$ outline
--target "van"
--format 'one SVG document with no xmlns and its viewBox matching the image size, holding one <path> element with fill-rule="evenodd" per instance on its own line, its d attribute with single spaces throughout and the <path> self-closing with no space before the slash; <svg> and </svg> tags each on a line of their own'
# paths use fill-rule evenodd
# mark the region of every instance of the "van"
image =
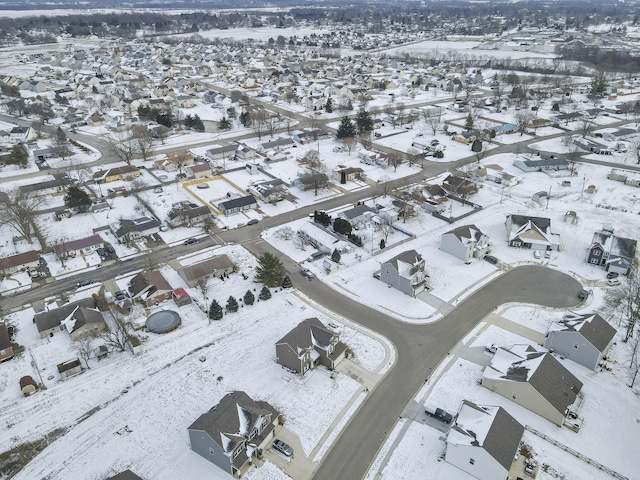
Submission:
<svg viewBox="0 0 640 480">
<path fill-rule="evenodd" d="M 311 262 L 312 262 L 321 258 L 324 256 L 324 253 L 318 251 L 313 253 L 308 257 L 308 261 Z"/>
<path fill-rule="evenodd" d="M 163 188 L 160 186 L 158 186 L 154 188 L 153 192 L 156 193 L 161 193 L 163 192 Z"/>
</svg>

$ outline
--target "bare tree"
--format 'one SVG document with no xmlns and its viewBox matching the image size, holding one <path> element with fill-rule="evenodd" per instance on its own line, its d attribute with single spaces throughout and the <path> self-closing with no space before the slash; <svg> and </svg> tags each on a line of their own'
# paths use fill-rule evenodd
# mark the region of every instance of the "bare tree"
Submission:
<svg viewBox="0 0 640 480">
<path fill-rule="evenodd" d="M 77 354 L 84 362 L 87 369 L 90 369 L 88 362 L 93 352 L 92 346 L 95 339 L 96 338 L 90 335 L 77 341 L 73 345 L 73 349 Z"/>
<path fill-rule="evenodd" d="M 347 137 L 342 140 L 343 144 L 347 151 L 349 155 L 349 157 L 351 153 L 357 144 L 357 142 L 355 138 L 351 137 Z"/>
<path fill-rule="evenodd" d="M 609 289 L 606 291 L 605 298 L 608 306 L 620 314 L 621 318 L 626 319 L 626 328 L 624 342 L 628 342 L 633 335 L 636 326 L 640 317 L 640 277 L 636 263 L 634 262 L 625 282 L 614 289 Z"/>
<path fill-rule="evenodd" d="M 251 127 L 254 132 L 260 140 L 264 133 L 267 128 L 267 124 L 268 114 L 264 109 L 260 108 L 251 113 Z"/>
<path fill-rule="evenodd" d="M 578 126 L 578 130 L 581 134 L 583 138 L 584 138 L 590 134 L 592 130 L 594 125 L 592 121 L 588 118 L 586 117 L 582 117 L 579 122 Z"/>
<path fill-rule="evenodd" d="M 440 108 L 434 108 L 430 109 L 422 109 L 423 118 L 426 123 L 430 128 L 434 136 L 440 127 L 442 122 L 442 114 Z"/>
<path fill-rule="evenodd" d="M 208 301 L 208 279 L 205 277 L 200 277 L 197 282 L 197 286 L 202 296 L 205 301 Z"/>
<path fill-rule="evenodd" d="M 140 128 L 136 129 L 134 136 L 137 151 L 145 162 L 154 154 L 153 149 L 153 137 L 150 131 L 145 126 Z"/>
<path fill-rule="evenodd" d="M 391 190 L 391 178 L 387 175 L 383 175 L 378 181 L 378 182 L 382 187 L 382 195 L 386 197 L 390 192 Z"/>
<path fill-rule="evenodd" d="M 304 251 L 308 242 L 307 238 L 299 233 L 299 234 L 293 236 L 292 239 L 294 245 L 301 250 Z"/>
<path fill-rule="evenodd" d="M 631 149 L 630 149 L 633 154 L 635 155 L 636 163 L 640 164 L 640 139 L 636 138 L 630 142 Z"/>
<path fill-rule="evenodd" d="M 397 152 L 390 152 L 387 157 L 388 161 L 388 165 L 393 167 L 394 169 L 394 173 L 397 169 L 397 167 L 403 163 L 403 158 L 401 154 Z"/>
<path fill-rule="evenodd" d="M 35 218 L 38 211 L 44 200 L 28 191 L 22 191 L 18 188 L 7 192 L 0 191 L 0 225 L 5 224 L 14 230 L 29 243 L 32 243 L 32 235 L 35 230 Z"/>
<path fill-rule="evenodd" d="M 295 233 L 291 227 L 289 226 L 284 226 L 275 231 L 275 235 L 278 239 L 286 241 L 290 240 L 294 237 Z"/>
<path fill-rule="evenodd" d="M 526 131 L 530 124 L 533 117 L 530 111 L 525 109 L 521 109 L 515 113 L 515 118 L 518 129 L 521 135 Z"/>
<path fill-rule="evenodd" d="M 69 142 L 67 137 L 63 130 L 59 126 L 56 132 L 52 136 L 52 147 L 56 155 L 60 157 L 64 161 L 73 154 L 69 146 Z"/>
<path fill-rule="evenodd" d="M 418 148 L 414 147 L 410 147 L 407 151 L 407 158 L 409 165 L 410 166 L 411 166 L 415 163 L 417 163 L 420 158 L 422 157 L 422 153 Z"/>
<path fill-rule="evenodd" d="M 128 342 L 131 338 L 133 329 L 131 321 L 127 315 L 111 309 L 112 321 L 109 329 L 101 333 L 100 336 L 108 347 L 112 348 L 118 351 L 125 351 Z"/>
<path fill-rule="evenodd" d="M 117 137 L 108 141 L 109 147 L 111 152 L 117 159 L 130 165 L 137 151 L 137 141 L 132 134 L 131 128 L 129 129 L 118 133 Z"/>
</svg>

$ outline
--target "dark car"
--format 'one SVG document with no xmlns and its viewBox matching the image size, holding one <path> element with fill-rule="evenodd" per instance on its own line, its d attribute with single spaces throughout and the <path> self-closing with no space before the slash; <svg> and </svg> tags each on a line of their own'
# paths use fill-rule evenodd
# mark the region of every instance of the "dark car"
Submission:
<svg viewBox="0 0 640 480">
<path fill-rule="evenodd" d="M 258 220 L 256 219 L 252 219 L 247 222 L 247 224 L 248 226 L 257 224 L 258 222 Z"/>
<path fill-rule="evenodd" d="M 484 260 L 494 265 L 498 263 L 498 259 L 496 257 L 489 255 L 485 255 L 484 258 Z"/>
<path fill-rule="evenodd" d="M 107 251 L 103 248 L 98 248 L 96 251 L 100 257 L 104 257 L 108 256 L 108 255 Z"/>
<path fill-rule="evenodd" d="M 90 285 L 94 282 L 90 280 L 83 280 L 79 282 L 78 281 L 77 286 L 78 288 Z"/>
<path fill-rule="evenodd" d="M 286 443 L 281 440 L 277 439 L 275 439 L 273 443 L 273 448 L 284 455 L 288 457 L 292 456 L 293 452 L 293 449 Z"/>
<path fill-rule="evenodd" d="M 435 418 L 447 424 L 451 423 L 453 419 L 452 415 L 440 408 L 435 407 L 431 405 L 427 405 L 425 409 L 425 413 L 430 416 Z"/>
<path fill-rule="evenodd" d="M 115 250 L 113 246 L 109 244 L 104 247 L 109 254 L 114 254 L 115 252 Z"/>
<path fill-rule="evenodd" d="M 584 300 L 588 297 L 589 293 L 588 290 L 584 289 L 583 289 L 578 293 L 578 297 L 580 300 Z"/>
<path fill-rule="evenodd" d="M 189 245 L 197 243 L 198 240 L 195 238 L 190 238 L 184 241 L 184 245 Z"/>
<path fill-rule="evenodd" d="M 608 279 L 613 279 L 619 276 L 617 272 L 609 272 L 606 277 Z"/>
</svg>

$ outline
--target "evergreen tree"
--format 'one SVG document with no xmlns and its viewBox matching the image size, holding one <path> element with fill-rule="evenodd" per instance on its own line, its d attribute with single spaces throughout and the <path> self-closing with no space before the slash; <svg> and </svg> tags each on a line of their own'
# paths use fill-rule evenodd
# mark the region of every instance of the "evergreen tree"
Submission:
<svg viewBox="0 0 640 480">
<path fill-rule="evenodd" d="M 354 123 L 346 116 L 342 118 L 337 131 L 336 138 L 340 139 L 349 138 L 354 138 L 356 135 L 356 129 Z"/>
<path fill-rule="evenodd" d="M 231 121 L 226 117 L 222 117 L 218 124 L 218 129 L 221 130 L 230 130 L 232 127 Z"/>
<path fill-rule="evenodd" d="M 262 289 L 260 293 L 258 298 L 263 301 L 267 300 L 271 298 L 271 294 L 269 289 L 265 284 Z"/>
<path fill-rule="evenodd" d="M 230 296 L 227 302 L 226 306 L 226 310 L 229 312 L 237 312 L 237 311 L 239 307 L 236 299 L 232 296 Z"/>
<path fill-rule="evenodd" d="M 333 111 L 333 102 L 331 97 L 329 96 L 325 105 L 325 109 L 326 113 L 332 113 Z"/>
<path fill-rule="evenodd" d="M 192 126 L 191 128 L 196 131 L 200 132 L 204 132 L 205 128 L 203 122 L 199 116 L 198 114 L 195 114 L 193 118 Z"/>
<path fill-rule="evenodd" d="M 247 127 L 247 128 L 251 126 L 251 117 L 249 113 L 245 111 L 244 111 L 240 114 L 239 119 L 240 123 L 245 127 Z"/>
<path fill-rule="evenodd" d="M 386 245 L 385 246 L 385 241 L 386 240 L 382 239 L 380 241 L 380 249 L 384 249 Z"/>
<path fill-rule="evenodd" d="M 292 283 L 290 277 L 287 275 L 285 275 L 285 276 L 282 283 L 282 288 L 290 288 L 292 287 Z"/>
<path fill-rule="evenodd" d="M 26 168 L 28 165 L 28 156 L 24 149 L 23 144 L 17 144 L 12 147 L 11 154 L 11 162 L 17 165 L 21 168 Z"/>
<path fill-rule="evenodd" d="M 373 120 L 368 112 L 364 108 L 360 108 L 357 115 L 356 119 L 356 123 L 357 127 L 359 133 L 368 133 L 373 131 Z"/>
<path fill-rule="evenodd" d="M 258 258 L 258 265 L 256 268 L 256 278 L 257 282 L 270 287 L 276 287 L 281 285 L 285 275 L 285 270 L 279 258 L 276 255 L 266 252 Z"/>
<path fill-rule="evenodd" d="M 253 305 L 255 300 L 255 296 L 253 294 L 250 290 L 247 290 L 243 297 L 244 303 L 247 305 Z"/>
<path fill-rule="evenodd" d="M 91 200 L 88 194 L 83 190 L 72 184 L 69 188 L 67 193 L 64 198 L 65 205 L 79 213 L 83 213 L 87 211 L 92 204 Z"/>
<path fill-rule="evenodd" d="M 474 127 L 475 122 L 473 117 L 471 113 L 469 113 L 466 118 L 464 128 L 468 131 L 472 130 Z"/>
<path fill-rule="evenodd" d="M 212 320 L 221 320 L 223 317 L 224 313 L 222 308 L 216 300 L 214 299 L 211 304 L 209 310 L 209 318 Z"/>
<path fill-rule="evenodd" d="M 341 259 L 341 255 L 339 251 L 336 249 L 334 249 L 331 256 L 331 260 L 336 263 L 339 263 Z"/>
<path fill-rule="evenodd" d="M 346 235 L 350 234 L 352 230 L 352 226 L 349 221 L 338 217 L 333 221 L 333 228 L 335 232 L 341 234 Z"/>
<path fill-rule="evenodd" d="M 349 99 L 346 106 L 346 110 L 351 111 L 353 110 L 353 105 L 351 99 Z"/>
</svg>

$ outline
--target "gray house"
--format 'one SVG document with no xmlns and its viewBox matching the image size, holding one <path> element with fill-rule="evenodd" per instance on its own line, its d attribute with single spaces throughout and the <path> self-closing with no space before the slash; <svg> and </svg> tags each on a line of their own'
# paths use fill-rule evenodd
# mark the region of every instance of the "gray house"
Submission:
<svg viewBox="0 0 640 480">
<path fill-rule="evenodd" d="M 444 233 L 441 237 L 440 249 L 460 259 L 468 264 L 472 258 L 480 258 L 489 253 L 489 238 L 485 235 L 474 225 L 472 224 L 458 227 L 448 232 Z"/>
<path fill-rule="evenodd" d="M 559 158 L 536 159 L 526 158 L 514 161 L 514 165 L 525 172 L 532 172 L 550 170 L 550 171 L 569 170 L 571 165 L 565 159 Z"/>
<path fill-rule="evenodd" d="M 550 224 L 551 220 L 547 218 L 510 214 L 507 217 L 505 224 L 507 232 L 507 241 L 510 246 L 514 247 L 541 250 L 559 250 L 560 236 L 551 232 Z"/>
<path fill-rule="evenodd" d="M 448 433 L 445 460 L 449 463 L 480 480 L 505 480 L 508 474 L 518 450 L 524 430 L 523 426 L 503 408 L 495 406 L 480 406 L 468 401 L 464 400 L 454 425 Z"/>
<path fill-rule="evenodd" d="M 634 258 L 636 253 L 637 241 L 633 239 L 625 238 L 614 235 L 613 229 L 604 229 L 600 232 L 595 232 L 589 249 L 587 263 L 600 266 L 604 265 L 606 270 L 609 271 L 624 274 L 628 274 L 633 264 Z"/>
<path fill-rule="evenodd" d="M 553 322 L 545 339 L 544 347 L 554 351 L 592 370 L 596 370 L 612 343 L 617 330 L 612 326 L 597 313 L 581 314 L 568 311 L 560 322 Z"/>
<path fill-rule="evenodd" d="M 482 379 L 482 386 L 511 400 L 559 426 L 563 425 L 565 418 L 572 410 L 583 384 L 563 365 L 552 355 L 540 347 L 529 345 L 515 345 L 510 351 L 499 348 L 493 357 L 490 365 L 485 368 Z"/>
<path fill-rule="evenodd" d="M 237 198 L 225 201 L 218 204 L 218 209 L 222 211 L 226 216 L 249 210 L 253 208 L 257 207 L 257 202 L 253 195 L 249 195 Z"/>
<path fill-rule="evenodd" d="M 223 254 L 203 261 L 198 263 L 180 268 L 178 272 L 185 281 L 189 287 L 194 287 L 202 280 L 206 281 L 213 278 L 233 272 L 234 265 L 227 255 Z"/>
<path fill-rule="evenodd" d="M 426 286 L 425 262 L 421 255 L 414 250 L 408 250 L 381 264 L 380 276 L 380 280 L 406 294 L 414 297 L 421 292 L 425 290 Z"/>
<path fill-rule="evenodd" d="M 159 233 L 160 222 L 153 218 L 145 217 L 141 217 L 133 220 L 122 219 L 120 223 L 120 227 L 114 232 L 120 243 L 128 243 L 140 240 L 144 237 Z"/>
<path fill-rule="evenodd" d="M 208 221 L 213 221 L 214 217 L 208 206 L 194 204 L 188 201 L 173 204 L 171 209 L 167 215 L 167 222 L 171 227 L 188 226 L 192 226 L 204 224 Z"/>
<path fill-rule="evenodd" d="M 321 321 L 314 317 L 305 320 L 299 324 L 276 343 L 276 361 L 283 366 L 303 375 L 309 370 L 321 364 L 332 370 L 346 355 L 347 346 L 339 340 L 338 334 L 326 328 Z"/>
<path fill-rule="evenodd" d="M 200 416 L 188 429 L 191 447 L 193 451 L 214 464 L 224 471 L 238 479 L 247 471 L 259 449 L 264 449 L 269 442 L 275 435 L 275 430 L 280 422 L 280 414 L 267 402 L 253 400 L 243 391 L 234 391 L 224 396 L 219 403 L 206 413 Z"/>
<path fill-rule="evenodd" d="M 64 330 L 68 331 L 74 340 L 78 339 L 92 331 L 101 331 L 106 328 L 106 324 L 102 315 L 96 308 L 96 300 L 90 297 L 66 304 L 54 309 L 36 314 L 33 319 L 41 338 L 46 338 Z M 71 323 L 67 320 L 73 320 Z"/>
</svg>

